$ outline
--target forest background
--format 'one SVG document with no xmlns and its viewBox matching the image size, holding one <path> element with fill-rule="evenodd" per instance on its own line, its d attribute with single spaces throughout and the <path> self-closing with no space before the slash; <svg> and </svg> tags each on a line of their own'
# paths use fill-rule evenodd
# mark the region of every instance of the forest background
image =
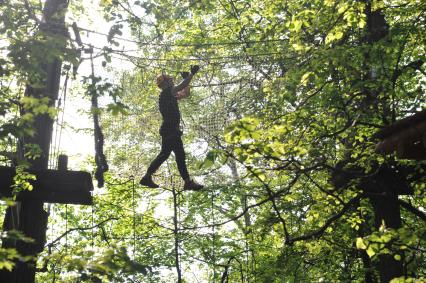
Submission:
<svg viewBox="0 0 426 283">
<path fill-rule="evenodd" d="M 16 163 L 24 169 L 28 160 L 37 156 L 37 148 L 32 147 L 24 157 L 19 154 L 19 139 L 33 135 L 34 116 L 47 112 L 56 121 L 49 168 L 55 168 L 57 155 L 71 150 L 74 144 L 60 145 L 61 131 L 92 134 L 90 117 L 99 116 L 104 137 L 104 150 L 109 169 L 104 175 L 104 185 L 94 190 L 94 204 L 90 206 L 46 204 L 49 220 L 45 250 L 38 257 L 37 282 L 389 282 L 426 282 L 425 162 L 399 159 L 394 155 L 383 156 L 375 152 L 376 133 L 384 127 L 425 108 L 426 73 L 424 65 L 426 33 L 426 3 L 420 0 L 294 1 L 221 0 L 209 1 L 68 1 L 65 11 L 67 32 L 64 36 L 47 35 L 39 32 L 45 1 L 27 0 L 2 0 L 0 4 L 0 115 L 0 141 L 2 165 Z M 162 187 L 155 190 L 139 186 L 137 182 L 160 148 L 157 75 L 164 72 L 177 77 L 195 63 L 202 67 L 192 83 L 191 96 L 180 104 L 183 119 L 184 139 L 190 171 L 207 188 L 199 192 L 184 192 L 174 160 L 170 158 L 153 177 Z M 63 61 L 61 99 L 52 107 L 47 101 L 24 96 L 24 88 L 37 82 L 40 66 L 58 57 Z M 0 268 L 12 269 L 19 256 L 14 249 L 1 248 Z M 92 158 L 74 161 L 72 168 L 94 172 L 98 164 Z M 65 111 L 79 113 L 72 122 L 63 119 Z M 81 45 L 71 27 L 74 21 L 82 40 Z M 2 208 L 13 205 L 13 199 L 3 199 Z M 18 235 L 3 231 L 2 241 Z M 90 104 L 93 95 L 100 99 L 97 108 Z M 392 208 L 380 216 L 383 202 Z M 66 96 L 74 102 L 66 106 Z"/>
</svg>

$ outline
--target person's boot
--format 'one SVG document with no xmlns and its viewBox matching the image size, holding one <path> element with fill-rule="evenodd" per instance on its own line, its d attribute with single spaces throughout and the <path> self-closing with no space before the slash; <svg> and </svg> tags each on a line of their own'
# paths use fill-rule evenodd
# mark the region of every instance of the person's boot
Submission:
<svg viewBox="0 0 426 283">
<path fill-rule="evenodd" d="M 187 180 L 185 180 L 184 187 L 183 189 L 186 190 L 198 191 L 204 188 L 204 186 L 200 184 L 199 184 L 193 180 L 189 179 Z"/>
<path fill-rule="evenodd" d="M 146 175 L 143 177 L 142 178 L 139 183 L 140 185 L 145 186 L 151 188 L 157 188 L 160 186 L 158 185 L 157 184 L 153 182 L 152 177 L 151 175 Z"/>
</svg>

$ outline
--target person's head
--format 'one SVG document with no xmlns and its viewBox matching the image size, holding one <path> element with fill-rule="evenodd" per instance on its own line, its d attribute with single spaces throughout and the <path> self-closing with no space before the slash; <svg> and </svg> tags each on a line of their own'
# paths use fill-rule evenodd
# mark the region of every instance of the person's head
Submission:
<svg viewBox="0 0 426 283">
<path fill-rule="evenodd" d="M 174 84 L 173 77 L 170 76 L 166 74 L 161 74 L 157 77 L 156 82 L 158 87 L 162 89 L 166 89 L 174 86 Z"/>
</svg>

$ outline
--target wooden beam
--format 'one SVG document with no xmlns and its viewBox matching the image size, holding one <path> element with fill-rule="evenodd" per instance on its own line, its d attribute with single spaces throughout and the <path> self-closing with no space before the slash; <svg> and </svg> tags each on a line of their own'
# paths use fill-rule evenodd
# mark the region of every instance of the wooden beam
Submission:
<svg viewBox="0 0 426 283">
<path fill-rule="evenodd" d="M 401 129 L 397 132 L 394 132 L 390 135 L 386 136 L 383 140 L 376 145 L 376 152 L 383 154 L 390 154 L 396 151 L 398 158 L 420 160 L 426 160 L 426 121 L 417 121 L 417 124 L 409 126 L 405 129 Z"/>
<path fill-rule="evenodd" d="M 399 145 L 397 148 L 397 157 L 401 159 L 420 160 L 426 160 L 426 149 L 424 145 L 425 144 L 418 142 L 420 143 Z"/>
<path fill-rule="evenodd" d="M 71 204 L 91 205 L 93 201 L 91 193 L 93 191 L 93 187 L 91 175 L 88 172 L 76 171 L 47 170 L 29 170 L 29 173 L 36 175 L 36 180 L 28 182 L 33 186 L 33 191 L 22 191 L 17 196 L 17 200 L 21 201 L 30 200 L 34 200 L 42 202 L 54 203 Z M 11 167 L 0 167 L 0 197 L 12 197 L 12 192 L 13 178 L 15 175 L 15 168 Z"/>
<path fill-rule="evenodd" d="M 383 139 L 394 134 L 405 130 L 406 129 L 423 121 L 426 121 L 426 109 L 423 109 L 423 110 L 411 116 L 402 119 L 397 121 L 394 123 L 382 129 L 375 134 L 374 137 L 381 139 Z"/>
</svg>

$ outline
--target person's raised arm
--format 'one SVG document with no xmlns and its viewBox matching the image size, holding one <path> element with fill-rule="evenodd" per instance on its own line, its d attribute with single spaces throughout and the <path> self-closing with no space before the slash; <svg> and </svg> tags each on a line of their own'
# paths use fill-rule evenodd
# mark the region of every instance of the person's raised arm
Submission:
<svg viewBox="0 0 426 283">
<path fill-rule="evenodd" d="M 191 66 L 191 73 L 186 76 L 183 81 L 172 89 L 172 94 L 175 95 L 180 91 L 181 91 L 187 87 L 190 83 L 192 79 L 194 74 L 198 72 L 199 68 L 199 66 L 195 65 L 196 66 Z"/>
<path fill-rule="evenodd" d="M 190 87 L 188 86 L 182 90 L 178 92 L 174 95 L 176 98 L 178 100 L 188 97 L 190 93 Z"/>
<path fill-rule="evenodd" d="M 188 86 L 189 86 L 190 83 L 192 79 L 193 75 L 191 74 L 189 74 L 183 81 L 176 86 L 173 87 L 172 91 L 173 95 L 175 95 L 182 90 Z"/>
</svg>

